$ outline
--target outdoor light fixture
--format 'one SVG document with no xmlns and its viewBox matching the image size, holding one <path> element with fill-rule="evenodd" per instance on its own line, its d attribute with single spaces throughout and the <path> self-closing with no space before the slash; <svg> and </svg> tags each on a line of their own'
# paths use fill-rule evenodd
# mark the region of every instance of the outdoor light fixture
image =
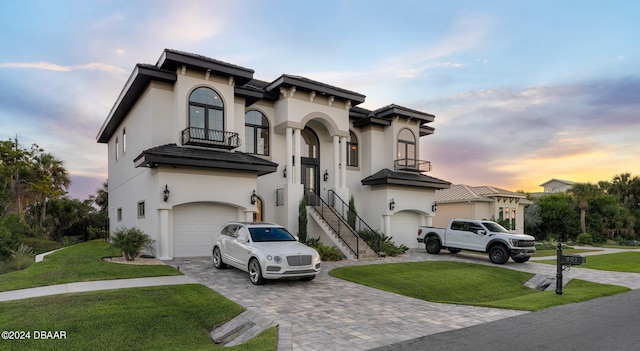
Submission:
<svg viewBox="0 0 640 351">
<path fill-rule="evenodd" d="M 435 202 L 433 203 L 431 208 L 432 212 L 436 212 L 437 210 L 437 203 Z"/>
<path fill-rule="evenodd" d="M 328 179 L 329 175 L 328 170 L 325 169 L 323 176 L 323 179 L 325 182 L 329 180 Z"/>
<path fill-rule="evenodd" d="M 282 172 L 284 178 L 287 178 L 287 170 L 286 165 L 283 170 L 283 174 Z"/>
<path fill-rule="evenodd" d="M 251 195 L 250 200 L 252 205 L 256 205 L 255 204 L 257 200 L 257 196 L 255 191 L 254 189 Z"/>
<path fill-rule="evenodd" d="M 389 210 L 393 211 L 395 207 L 395 202 L 394 198 L 392 198 L 389 203 Z"/>
<path fill-rule="evenodd" d="M 164 202 L 167 202 L 169 198 L 170 192 L 169 188 L 168 190 L 168 185 L 165 185 L 165 188 L 163 192 L 163 196 Z"/>
</svg>

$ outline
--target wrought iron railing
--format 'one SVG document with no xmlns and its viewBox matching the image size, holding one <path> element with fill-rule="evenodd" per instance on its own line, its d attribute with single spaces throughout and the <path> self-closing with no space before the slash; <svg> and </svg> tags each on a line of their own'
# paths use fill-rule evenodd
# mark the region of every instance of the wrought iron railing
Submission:
<svg viewBox="0 0 640 351">
<path fill-rule="evenodd" d="M 312 189 L 305 189 L 305 198 L 308 205 L 313 207 L 324 221 L 339 238 L 344 245 L 359 259 L 359 250 L 361 238 L 357 234 L 353 228 L 351 228 L 344 218 L 337 213 L 333 207 L 328 204 Z M 332 221 L 330 217 L 337 219 L 337 221 Z M 350 242 L 354 241 L 355 245 Z"/>
<path fill-rule="evenodd" d="M 424 172 L 428 172 L 432 169 L 430 161 L 421 160 L 404 158 L 405 159 L 399 159 L 395 160 L 394 165 L 394 169 L 397 171 L 405 171 L 420 172 L 420 173 Z"/>
<path fill-rule="evenodd" d="M 238 133 L 207 129 L 203 128 L 190 127 L 183 130 L 181 134 L 182 138 L 182 145 L 193 145 L 210 147 L 221 148 L 230 150 L 241 146 L 241 141 Z"/>
<path fill-rule="evenodd" d="M 328 190 L 328 200 L 329 204 L 339 216 L 346 220 L 347 224 L 353 229 L 360 238 L 364 239 L 363 237 L 368 238 L 370 242 L 367 244 L 379 255 L 380 255 L 382 243 L 382 237 L 374 230 L 356 213 L 355 209 L 351 209 L 349 205 L 337 194 L 332 190 Z"/>
</svg>

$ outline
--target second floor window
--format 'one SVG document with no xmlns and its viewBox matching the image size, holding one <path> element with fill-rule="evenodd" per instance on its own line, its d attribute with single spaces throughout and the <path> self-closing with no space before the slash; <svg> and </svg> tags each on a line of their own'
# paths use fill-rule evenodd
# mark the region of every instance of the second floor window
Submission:
<svg viewBox="0 0 640 351">
<path fill-rule="evenodd" d="M 346 144 L 347 150 L 347 166 L 351 166 L 356 167 L 358 166 L 358 141 L 356 135 L 351 130 L 350 132 L 350 136 L 349 140 Z"/>
<path fill-rule="evenodd" d="M 416 163 L 416 139 L 414 135 L 410 130 L 405 128 L 400 131 L 398 135 L 397 152 L 397 160 L 406 160 L 403 162 L 406 162 L 405 167 Z"/>
<path fill-rule="evenodd" d="M 204 87 L 196 88 L 190 95 L 189 100 L 189 127 L 201 129 L 205 139 L 216 140 L 222 140 L 224 128 L 224 105 L 220 96 L 212 89 Z"/>
<path fill-rule="evenodd" d="M 261 155 L 269 155 L 269 122 L 265 115 L 258 111 L 253 110 L 247 112 L 245 115 L 245 138 L 246 148 L 244 152 Z"/>
</svg>

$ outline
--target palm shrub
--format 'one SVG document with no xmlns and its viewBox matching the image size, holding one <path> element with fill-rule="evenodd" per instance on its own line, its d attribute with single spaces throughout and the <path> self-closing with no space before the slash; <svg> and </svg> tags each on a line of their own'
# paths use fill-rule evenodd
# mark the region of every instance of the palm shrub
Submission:
<svg viewBox="0 0 640 351">
<path fill-rule="evenodd" d="M 358 234 L 371 248 L 376 249 L 381 255 L 392 256 L 396 256 L 404 253 L 409 249 L 404 244 L 398 245 L 392 241 L 392 237 L 388 237 L 383 233 L 370 230 L 360 230 Z"/>
<path fill-rule="evenodd" d="M 322 242 L 318 241 L 315 248 L 318 252 L 320 256 L 322 261 L 338 261 L 342 260 L 343 256 L 342 252 L 338 248 L 334 246 L 328 246 L 323 244 Z"/>
<path fill-rule="evenodd" d="M 35 262 L 35 256 L 33 252 L 32 248 L 24 244 L 20 244 L 15 251 L 14 249 L 10 259 L 10 268 L 13 270 L 22 270 L 28 267 Z"/>
<path fill-rule="evenodd" d="M 135 227 L 131 228 L 122 227 L 116 230 L 111 238 L 111 245 L 116 248 L 122 250 L 126 260 L 129 261 L 134 261 L 135 257 L 137 257 L 143 249 L 150 249 L 154 241 L 146 234 L 141 230 Z"/>
</svg>

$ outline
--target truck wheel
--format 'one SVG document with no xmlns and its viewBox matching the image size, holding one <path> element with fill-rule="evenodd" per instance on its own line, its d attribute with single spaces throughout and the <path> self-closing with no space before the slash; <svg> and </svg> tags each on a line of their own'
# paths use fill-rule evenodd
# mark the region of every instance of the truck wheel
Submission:
<svg viewBox="0 0 640 351">
<path fill-rule="evenodd" d="M 528 261 L 529 261 L 530 257 L 526 256 L 528 257 L 512 257 L 513 260 L 518 263 L 524 263 Z"/>
<path fill-rule="evenodd" d="M 489 251 L 489 257 L 491 261 L 492 262 L 496 264 L 504 264 L 509 260 L 509 256 L 506 250 L 503 246 L 499 245 L 497 245 L 492 247 Z"/>
<path fill-rule="evenodd" d="M 452 248 L 448 248 L 448 251 L 452 254 L 456 254 L 460 252 L 462 250 L 460 249 Z"/>
<path fill-rule="evenodd" d="M 426 249 L 426 251 L 430 254 L 438 254 L 441 250 L 441 246 L 439 240 L 436 238 L 428 238 L 426 244 L 425 243 Z"/>
</svg>

